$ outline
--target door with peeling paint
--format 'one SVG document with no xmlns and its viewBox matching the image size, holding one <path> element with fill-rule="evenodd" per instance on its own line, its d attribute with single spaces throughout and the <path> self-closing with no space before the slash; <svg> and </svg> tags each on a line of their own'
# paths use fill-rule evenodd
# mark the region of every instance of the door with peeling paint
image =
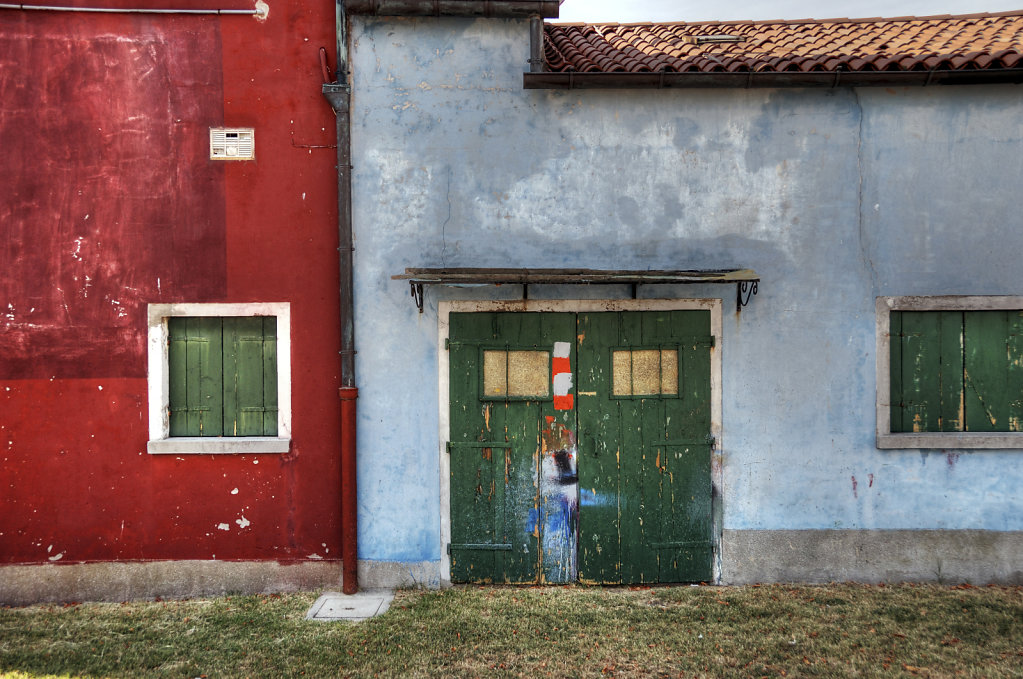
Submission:
<svg viewBox="0 0 1023 679">
<path fill-rule="evenodd" d="M 451 581 L 504 583 L 567 582 L 575 578 L 577 506 L 572 412 L 555 393 L 555 370 L 571 364 L 574 351 L 575 316 L 551 313 L 457 313 L 450 316 L 449 360 L 450 364 Z M 558 382 L 570 381 L 570 374 Z"/>
<path fill-rule="evenodd" d="M 578 429 L 580 433 L 579 478 L 581 492 L 579 552 L 579 579 L 586 582 L 618 584 L 709 581 L 712 576 L 711 454 L 713 445 L 711 437 L 710 351 L 713 345 L 709 311 L 680 311 L 578 314 Z"/>
<path fill-rule="evenodd" d="M 556 583 L 577 581 L 616 583 L 696 581 L 710 579 L 710 463 L 709 312 L 549 313 L 453 313 L 450 318 L 450 363 L 451 577 L 454 582 Z"/>
</svg>

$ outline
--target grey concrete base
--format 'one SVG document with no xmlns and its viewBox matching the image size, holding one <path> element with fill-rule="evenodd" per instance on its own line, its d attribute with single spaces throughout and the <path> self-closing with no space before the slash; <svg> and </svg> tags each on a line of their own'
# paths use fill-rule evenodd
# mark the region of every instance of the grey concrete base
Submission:
<svg viewBox="0 0 1023 679">
<path fill-rule="evenodd" d="M 440 562 L 431 561 L 417 562 L 400 562 L 360 560 L 358 564 L 359 587 L 366 589 L 402 589 L 417 588 L 436 589 L 440 587 Z"/>
<path fill-rule="evenodd" d="M 386 612 L 394 598 L 394 593 L 389 590 L 364 590 L 352 595 L 335 592 L 328 592 L 320 596 L 306 614 L 306 619 L 322 621 L 334 621 L 343 620 L 358 622 L 380 615 Z"/>
<path fill-rule="evenodd" d="M 172 598 L 308 590 L 326 587 L 336 588 L 341 578 L 341 562 L 306 562 L 284 565 L 273 562 L 238 562 L 190 560 L 178 561 L 99 563 L 56 565 L 14 565 L 0 566 L 0 604 L 17 605 L 46 602 L 91 601 L 121 601 L 160 598 Z"/>
<path fill-rule="evenodd" d="M 989 584 L 1023 584 L 1023 532 L 1004 532 L 973 530 L 783 530 L 724 530 L 721 539 L 721 584 L 745 584 L 759 582 L 825 583 L 834 581 L 881 582 L 923 582 Z"/>
</svg>

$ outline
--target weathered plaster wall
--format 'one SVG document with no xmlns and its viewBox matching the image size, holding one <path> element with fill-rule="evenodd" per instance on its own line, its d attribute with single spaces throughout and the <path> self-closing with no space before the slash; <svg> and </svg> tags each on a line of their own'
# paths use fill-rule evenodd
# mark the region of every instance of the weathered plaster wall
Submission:
<svg viewBox="0 0 1023 679">
<path fill-rule="evenodd" d="M 417 314 L 404 283 L 389 280 L 407 266 L 658 268 L 751 267 L 763 277 L 760 293 L 740 315 L 726 313 L 723 343 L 723 525 L 725 532 L 750 530 L 1023 529 L 1022 471 L 1017 451 L 881 451 L 874 448 L 874 297 L 883 294 L 1017 294 L 1023 218 L 1010 201 L 1023 168 L 1023 89 L 1016 86 L 896 89 L 546 92 L 521 89 L 528 50 L 527 23 L 501 20 L 369 20 L 354 22 L 354 139 L 358 372 L 360 376 L 360 557 L 372 561 L 438 561 L 437 299 L 516 297 L 518 288 L 429 289 L 424 314 Z M 625 289 L 533 289 L 530 297 L 623 296 Z M 692 297 L 722 296 L 731 309 L 735 288 L 704 286 L 669 291 Z M 665 292 L 641 287 L 644 297 Z"/>
<path fill-rule="evenodd" d="M 319 45 L 334 45 L 332 4 L 270 0 L 268 18 L 0 12 L 0 194 L 0 564 L 80 564 L 84 562 L 169 560 L 319 562 L 339 557 L 337 217 L 333 115 L 320 93 Z M 287 455 L 155 456 L 147 455 L 146 305 L 153 302 L 291 302 L 293 443 Z M 256 128 L 256 161 L 229 163 L 209 161 L 209 128 L 224 125 Z M 206 586 L 160 590 L 160 568 L 109 584 L 109 591 L 197 593 L 222 575 L 221 586 L 240 591 L 255 579 L 212 567 L 201 569 Z M 259 587 L 283 586 L 296 570 L 259 568 Z M 197 0 L 170 0 L 169 7 L 210 6 Z M 130 571 L 94 569 L 99 580 Z M 79 578 L 73 567 L 52 582 Z M 13 582 L 15 571 L 0 571 L 0 581 Z M 189 580 L 187 563 L 174 577 Z"/>
</svg>

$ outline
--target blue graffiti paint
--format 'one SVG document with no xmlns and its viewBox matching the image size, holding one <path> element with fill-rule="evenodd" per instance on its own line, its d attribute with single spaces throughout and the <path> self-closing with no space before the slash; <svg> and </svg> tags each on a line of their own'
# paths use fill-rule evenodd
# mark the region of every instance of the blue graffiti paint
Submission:
<svg viewBox="0 0 1023 679">
<path fill-rule="evenodd" d="M 583 507 L 603 507 L 615 501 L 615 497 L 604 493 L 598 493 L 593 490 L 582 488 L 579 493 L 579 504 Z"/>
</svg>

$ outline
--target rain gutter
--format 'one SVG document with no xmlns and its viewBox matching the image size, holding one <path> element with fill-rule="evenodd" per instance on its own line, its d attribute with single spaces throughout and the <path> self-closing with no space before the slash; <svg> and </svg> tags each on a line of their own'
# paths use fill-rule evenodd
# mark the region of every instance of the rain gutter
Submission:
<svg viewBox="0 0 1023 679">
<path fill-rule="evenodd" d="M 341 373 L 341 385 L 339 389 L 341 424 L 340 434 L 342 585 L 344 594 L 355 594 L 358 590 L 357 560 L 358 556 L 357 511 L 357 468 L 356 423 L 358 390 L 356 386 L 354 328 L 352 197 L 351 184 L 351 86 L 349 80 L 349 55 L 348 22 L 345 0 L 335 0 L 337 62 L 334 81 L 323 83 L 322 92 L 335 113 L 337 144 L 337 175 L 339 254 L 339 287 L 341 338 L 340 351 Z M 329 80 L 326 49 L 320 48 L 321 67 L 325 81 Z"/>
<path fill-rule="evenodd" d="M 348 0 L 348 13 L 378 16 L 436 16 L 522 18 L 538 15 L 549 18 L 558 18 L 560 4 L 559 0 Z"/>
<path fill-rule="evenodd" d="M 658 89 L 673 88 L 684 89 L 707 88 L 812 88 L 949 85 L 1023 83 L 1023 68 L 1004 68 L 1000 69 L 905 71 L 843 71 L 787 72 L 651 72 L 639 73 L 607 72 L 524 72 L 523 85 L 525 89 Z"/>
</svg>

